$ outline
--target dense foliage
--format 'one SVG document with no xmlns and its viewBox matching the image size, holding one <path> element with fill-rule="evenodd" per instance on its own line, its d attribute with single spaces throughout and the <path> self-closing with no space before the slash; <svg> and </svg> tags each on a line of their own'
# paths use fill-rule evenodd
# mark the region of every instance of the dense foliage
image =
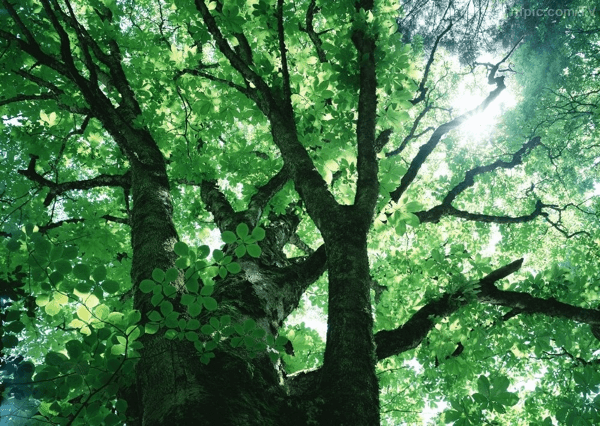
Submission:
<svg viewBox="0 0 600 426">
<path fill-rule="evenodd" d="M 599 211 L 600 12 L 582 2 L 486 3 L 363 1 L 2 0 L 0 12 L 0 175 L 0 286 L 2 418 L 13 424 L 92 425 L 234 424 L 239 425 L 447 424 L 464 425 L 600 425 Z M 477 122 L 495 108 L 495 122 L 486 127 Z"/>
</svg>

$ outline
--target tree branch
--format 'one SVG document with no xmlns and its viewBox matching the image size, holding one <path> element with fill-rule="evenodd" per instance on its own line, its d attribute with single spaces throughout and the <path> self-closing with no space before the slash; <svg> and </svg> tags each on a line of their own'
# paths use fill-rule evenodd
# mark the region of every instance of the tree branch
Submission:
<svg viewBox="0 0 600 426">
<path fill-rule="evenodd" d="M 234 211 L 233 208 L 225 196 L 219 189 L 216 180 L 205 180 L 200 183 L 201 193 L 201 198 L 206 206 L 207 210 L 212 213 L 217 226 L 222 232 L 235 229 L 240 219 L 239 214 Z"/>
<path fill-rule="evenodd" d="M 270 122 L 272 136 L 275 143 L 280 150 L 285 163 L 289 168 L 290 176 L 293 180 L 300 195 L 305 202 L 308 213 L 320 229 L 330 223 L 325 219 L 331 214 L 331 210 L 339 207 L 322 176 L 318 173 L 312 160 L 298 138 L 293 109 L 291 103 L 272 90 L 259 75 L 255 73 L 231 47 L 221 32 L 214 18 L 211 14 L 203 0 L 195 0 L 196 7 L 220 51 L 230 63 L 241 75 L 246 81 L 253 84 L 256 88 L 249 88 L 247 96 L 252 99 Z"/>
<path fill-rule="evenodd" d="M 428 89 L 424 86 L 426 85 L 431 66 L 433 63 L 435 54 L 439 43 L 444 36 L 452 27 L 453 24 L 450 20 L 450 23 L 446 29 L 437 37 L 435 41 L 427 63 L 425 69 L 424 74 L 418 88 L 419 95 L 413 99 L 408 101 L 415 105 L 424 100 Z"/>
<path fill-rule="evenodd" d="M 33 154 L 27 169 L 23 170 L 18 170 L 18 173 L 39 184 L 43 187 L 49 187 L 49 192 L 44 201 L 44 206 L 49 206 L 56 197 L 68 191 L 77 190 L 85 190 L 98 187 L 113 187 L 117 186 L 129 191 L 131 184 L 131 179 L 129 171 L 122 175 L 110 175 L 102 174 L 94 178 L 86 180 L 57 183 L 51 181 L 45 178 L 35 170 L 36 163 L 39 157 Z"/>
<path fill-rule="evenodd" d="M 438 318 L 442 317 L 446 317 L 455 312 L 461 307 L 470 303 L 469 299 L 459 292 L 454 294 L 446 293 L 439 299 L 429 302 L 415 313 L 407 322 L 400 327 L 394 330 L 382 330 L 375 334 L 375 340 L 377 348 L 377 359 L 381 360 L 386 358 L 406 351 L 418 347 L 428 334 L 434 327 Z M 521 266 L 524 259 L 520 259 L 495 270 L 479 281 L 480 285 L 486 285 L 490 282 L 493 287 L 493 283 L 508 276 L 517 271 Z"/>
<path fill-rule="evenodd" d="M 420 223 L 437 223 L 444 216 L 452 216 L 471 221 L 476 221 L 488 223 L 506 224 L 517 223 L 523 223 L 531 221 L 539 216 L 545 217 L 549 214 L 541 210 L 547 206 L 538 200 L 532 213 L 526 215 L 514 217 L 510 216 L 500 216 L 472 213 L 457 209 L 450 205 L 439 205 L 429 210 L 414 213 L 419 219 Z"/>
<path fill-rule="evenodd" d="M 505 89 L 504 76 L 499 77 L 495 77 L 496 68 L 491 70 L 488 76 L 488 81 L 492 81 L 497 86 L 480 105 L 456 118 L 438 127 L 430 138 L 429 141 L 421 146 L 417 154 L 413 159 L 407 171 L 402 178 L 399 186 L 390 194 L 392 201 L 397 202 L 415 178 L 420 168 L 431 153 L 443 137 L 449 132 L 458 127 L 473 116 L 485 110 L 500 94 Z"/>
<path fill-rule="evenodd" d="M 284 0 L 277 0 L 277 7 L 276 12 L 279 47 L 281 57 L 283 84 L 283 103 L 291 105 L 291 94 L 290 77 L 287 56 L 287 49 L 285 43 L 285 34 L 283 22 L 284 22 L 283 7 Z"/>
<path fill-rule="evenodd" d="M 54 222 L 44 225 L 38 227 L 40 233 L 44 234 L 51 230 L 70 223 L 80 223 L 84 222 L 90 219 L 78 218 L 70 218 L 72 219 L 67 219 L 56 222 Z M 98 217 L 107 221 L 129 225 L 129 219 L 127 218 L 118 217 L 106 214 L 105 215 Z"/>
<path fill-rule="evenodd" d="M 305 27 L 299 26 L 299 30 L 307 33 L 315 48 L 320 62 L 323 63 L 327 62 L 326 54 L 322 47 L 322 42 L 320 38 L 319 39 L 319 34 L 315 31 L 313 23 L 314 19 L 314 15 L 319 12 L 319 8 L 316 7 L 316 0 L 311 0 L 311 1 L 307 9 L 305 24 Z"/>
<path fill-rule="evenodd" d="M 265 184 L 258 188 L 257 193 L 252 196 L 248 205 L 248 207 L 244 213 L 245 218 L 254 226 L 256 226 L 262 215 L 264 208 L 277 192 L 279 192 L 288 181 L 289 179 L 289 175 L 288 168 L 285 166 Z"/>
<path fill-rule="evenodd" d="M 451 189 L 445 197 L 440 205 L 434 207 L 426 211 L 414 212 L 421 222 L 437 223 L 442 216 L 453 216 L 469 220 L 492 223 L 522 223 L 530 221 L 541 215 L 547 217 L 547 213 L 542 212 L 542 208 L 547 206 L 538 200 L 535 207 L 534 211 L 528 215 L 524 215 L 519 217 L 499 216 L 472 213 L 456 209 L 452 204 L 456 197 L 470 187 L 474 185 L 475 181 L 474 178 L 478 175 L 491 172 L 499 168 L 510 169 L 522 163 L 523 157 L 534 149 L 540 144 L 541 138 L 537 136 L 528 141 L 517 151 L 512 155 L 512 159 L 509 161 L 498 160 L 488 165 L 476 167 L 466 172 L 464 180 Z"/>
<path fill-rule="evenodd" d="M 600 325 L 600 310 L 577 307 L 552 299 L 545 299 L 532 296 L 528 293 L 500 290 L 496 287 L 495 283 L 520 269 L 524 259 L 519 259 L 492 272 L 485 277 L 479 280 L 476 290 L 476 299 L 478 303 L 507 307 L 511 309 L 506 319 L 522 314 L 541 314 L 549 317 L 566 319 L 595 326 Z M 459 292 L 452 294 L 446 293 L 440 299 L 430 302 L 413 315 L 404 325 L 394 330 L 385 330 L 378 332 L 375 336 L 377 347 L 377 355 L 379 360 L 416 348 L 420 344 L 435 325 L 435 317 L 441 317 L 450 315 L 471 302 L 468 295 Z"/>
<path fill-rule="evenodd" d="M 206 78 L 212 81 L 224 84 L 235 89 L 246 96 L 251 97 L 250 90 L 247 88 L 234 83 L 231 81 L 213 76 L 200 70 L 209 67 L 199 67 L 195 69 L 185 68 L 179 71 L 177 71 L 173 79 L 176 80 L 183 75 L 188 74 L 192 75 Z"/>
<path fill-rule="evenodd" d="M 415 132 L 419 125 L 423 117 L 431 110 L 431 106 L 427 105 L 418 115 L 415 119 L 411 128 L 408 135 L 404 138 L 402 142 L 398 148 L 390 152 L 386 153 L 386 157 L 390 157 L 398 154 L 402 152 L 410 140 L 418 138 L 424 134 L 432 130 L 435 130 L 434 127 L 428 127 L 422 132 L 416 135 L 415 136 Z"/>
<path fill-rule="evenodd" d="M 379 193 L 378 166 L 376 155 L 376 144 L 375 135 L 377 111 L 377 82 L 375 58 L 376 39 L 361 29 L 356 29 L 351 36 L 353 43 L 357 50 L 360 85 L 359 90 L 358 115 L 356 127 L 357 141 L 357 168 L 358 176 L 356 193 L 354 203 L 357 208 L 363 212 L 362 216 L 371 220 L 372 212 Z"/>
</svg>

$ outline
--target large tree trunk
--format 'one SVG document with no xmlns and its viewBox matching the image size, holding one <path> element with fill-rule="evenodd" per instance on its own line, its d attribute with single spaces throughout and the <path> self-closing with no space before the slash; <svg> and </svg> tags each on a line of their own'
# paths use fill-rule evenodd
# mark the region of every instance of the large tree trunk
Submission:
<svg viewBox="0 0 600 426">
<path fill-rule="evenodd" d="M 310 399 L 296 396 L 293 401 L 288 398 L 281 363 L 271 359 L 266 351 L 252 354 L 243 347 L 233 348 L 229 339 L 224 339 L 214 351 L 215 357 L 205 366 L 200 360 L 200 354 L 191 342 L 167 339 L 161 329 L 157 334 L 144 336 L 140 360 L 136 368 L 137 383 L 122 395 L 128 400 L 129 414 L 140 425 L 149 426 L 170 424 L 251 425 L 307 424 L 316 416 L 315 411 L 306 412 L 307 404 L 311 405 Z M 217 281 L 214 296 L 219 302 L 218 310 L 201 315 L 198 319 L 204 325 L 212 317 L 231 316 L 233 325 L 251 319 L 269 335 L 275 337 L 284 320 L 297 305 L 305 288 L 323 273 L 325 266 L 325 251 L 322 247 L 302 262 L 292 263 L 286 259 L 281 249 L 294 233 L 298 222 L 294 215 L 286 215 L 273 222 L 262 245 L 263 254 L 260 259 L 241 259 L 242 272 Z M 151 167 L 132 167 L 132 191 L 134 203 L 131 217 L 133 254 L 132 277 L 137 287 L 142 280 L 151 277 L 153 268 L 167 269 L 174 266 L 175 258 L 173 247 L 177 239 L 172 217 L 172 207 L 164 161 Z M 149 301 L 150 296 L 138 290 L 135 295 L 135 308 L 141 310 L 143 322 L 155 308 Z M 206 182 L 204 194 L 206 200 L 218 207 L 218 201 L 225 202 L 216 188 Z M 236 216 L 227 211 L 214 211 L 223 226 L 231 226 Z M 178 309 L 185 318 L 187 308 L 178 305 Z"/>
</svg>

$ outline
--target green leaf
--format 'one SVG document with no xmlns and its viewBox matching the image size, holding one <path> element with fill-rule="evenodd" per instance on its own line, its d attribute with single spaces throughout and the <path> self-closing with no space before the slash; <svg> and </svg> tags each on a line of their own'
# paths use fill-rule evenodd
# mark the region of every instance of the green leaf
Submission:
<svg viewBox="0 0 600 426">
<path fill-rule="evenodd" d="M 260 247 L 256 244 L 251 244 L 247 246 L 246 246 L 248 254 L 253 257 L 256 258 L 260 257 L 261 253 L 262 252 Z"/>
<path fill-rule="evenodd" d="M 191 320 L 187 321 L 186 329 L 189 330 L 196 330 L 200 327 L 200 323 L 198 320 L 194 319 L 189 319 Z"/>
<path fill-rule="evenodd" d="M 177 289 L 172 285 L 167 284 L 163 284 L 162 289 L 165 296 L 170 298 L 174 297 L 177 293 Z"/>
<path fill-rule="evenodd" d="M 236 235 L 232 232 L 230 231 L 226 231 L 222 233 L 221 238 L 222 239 L 224 243 L 229 244 L 235 242 L 237 239 Z"/>
<path fill-rule="evenodd" d="M 266 233 L 264 229 L 259 227 L 256 227 L 252 232 L 251 236 L 257 241 L 262 241 L 265 237 Z"/>
<path fill-rule="evenodd" d="M 174 252 L 179 256 L 187 256 L 189 251 L 187 244 L 181 241 L 179 241 L 175 243 L 174 248 Z"/>
<path fill-rule="evenodd" d="M 156 311 L 152 311 L 148 314 L 148 318 L 152 321 L 156 322 L 160 322 L 163 320 L 163 316 L 158 312 Z"/>
<path fill-rule="evenodd" d="M 146 293 L 151 293 L 157 284 L 152 280 L 146 279 L 141 282 L 139 287 L 141 292 Z"/>
<path fill-rule="evenodd" d="M 60 259 L 55 262 L 54 261 L 54 266 L 56 269 L 56 271 L 64 275 L 65 275 L 69 274 L 72 270 L 72 266 L 70 261 L 62 259 Z"/>
<path fill-rule="evenodd" d="M 228 315 L 222 315 L 220 319 L 220 323 L 221 327 L 219 328 L 223 328 L 231 324 L 231 317 Z M 220 327 L 215 327 L 218 328 Z"/>
<path fill-rule="evenodd" d="M 203 296 L 210 296 L 214 291 L 214 286 L 212 285 L 204 285 L 202 289 L 200 294 Z"/>
<path fill-rule="evenodd" d="M 180 303 L 185 306 L 187 306 L 194 302 L 196 300 L 196 296 L 189 294 L 186 293 L 181 296 L 181 300 Z"/>
<path fill-rule="evenodd" d="M 66 356 L 64 354 L 56 352 L 48 352 L 45 357 L 45 362 L 47 365 L 60 367 L 65 364 L 68 360 Z"/>
<path fill-rule="evenodd" d="M 246 246 L 245 244 L 241 244 L 235 248 L 235 255 L 238 257 L 243 257 L 246 253 Z"/>
<path fill-rule="evenodd" d="M 160 305 L 160 309 L 162 314 L 166 317 L 167 316 L 172 312 L 173 312 L 174 308 L 172 303 L 168 301 L 163 301 Z"/>
<path fill-rule="evenodd" d="M 220 266 L 218 275 L 222 278 L 224 279 L 227 275 L 227 270 L 224 266 Z"/>
<path fill-rule="evenodd" d="M 173 282 L 174 281 L 178 278 L 179 274 L 179 270 L 176 268 L 169 268 L 166 272 L 165 277 L 165 281 L 169 282 Z"/>
<path fill-rule="evenodd" d="M 159 268 L 155 268 L 152 273 L 152 279 L 157 282 L 160 283 L 162 283 L 165 278 L 165 271 Z"/>
<path fill-rule="evenodd" d="M 256 322 L 252 319 L 247 319 L 243 324 L 243 328 L 245 332 L 248 332 L 252 330 L 256 327 Z"/>
<path fill-rule="evenodd" d="M 157 306 L 161 303 L 164 298 L 163 294 L 160 292 L 156 292 L 151 298 L 151 303 L 153 306 Z M 154 288 L 163 288 L 159 285 Z"/>
<path fill-rule="evenodd" d="M 207 258 L 210 253 L 210 247 L 206 245 L 202 245 L 200 246 L 199 246 L 197 255 L 198 259 L 202 259 Z"/>
<path fill-rule="evenodd" d="M 197 279 L 192 279 L 186 283 L 186 287 L 189 292 L 192 293 L 198 293 L 199 287 L 199 283 Z"/>
<path fill-rule="evenodd" d="M 237 234 L 239 238 L 243 240 L 249 233 L 249 229 L 247 225 L 245 223 L 241 223 L 237 225 L 236 230 L 236 234 Z"/>
<path fill-rule="evenodd" d="M 154 334 L 158 331 L 160 327 L 159 324 L 155 323 L 148 323 L 146 324 L 145 325 L 145 333 L 148 334 Z"/>
<path fill-rule="evenodd" d="M 82 356 L 83 352 L 83 348 L 81 343 L 77 340 L 69 340 L 65 345 L 65 347 L 69 356 L 70 360 L 76 360 L 80 358 Z"/>
<path fill-rule="evenodd" d="M 73 269 L 73 273 L 75 277 L 81 280 L 87 280 L 90 278 L 91 272 L 91 268 L 86 264 L 81 264 L 81 263 L 76 265 Z"/>
<path fill-rule="evenodd" d="M 192 331 L 187 331 L 186 333 L 185 331 L 185 336 L 188 341 L 193 342 L 198 341 L 199 337 L 197 333 Z"/>
<path fill-rule="evenodd" d="M 482 375 L 478 377 L 477 384 L 479 393 L 485 396 L 488 396 L 489 394 L 490 389 L 490 385 L 489 381 L 487 377 L 483 375 Z"/>
<path fill-rule="evenodd" d="M 226 267 L 229 273 L 236 274 L 240 272 L 241 271 L 241 267 L 238 263 L 234 262 L 230 263 L 226 266 Z"/>
<path fill-rule="evenodd" d="M 8 241 L 7 246 L 8 250 L 12 252 L 16 252 L 16 251 L 20 250 L 21 244 L 21 242 L 16 239 L 12 239 Z"/>
<path fill-rule="evenodd" d="M 106 292 L 110 294 L 112 294 L 116 293 L 120 290 L 120 286 L 118 282 L 113 280 L 107 280 L 102 283 L 102 289 Z"/>
<path fill-rule="evenodd" d="M 224 257 L 224 253 L 221 250 L 217 249 L 213 251 L 213 259 L 217 262 L 221 261 Z"/>
<path fill-rule="evenodd" d="M 419 202 L 415 201 L 411 201 L 404 205 L 403 210 L 410 213 L 419 211 L 423 210 L 423 206 Z"/>
<path fill-rule="evenodd" d="M 199 315 L 200 314 L 202 310 L 202 305 L 196 301 L 188 306 L 188 312 L 190 316 L 195 317 Z"/>
<path fill-rule="evenodd" d="M 97 282 L 101 281 L 105 279 L 107 275 L 107 271 L 104 265 L 99 265 L 101 266 L 96 267 L 93 272 L 92 274 L 92 278 Z"/>
<path fill-rule="evenodd" d="M 61 305 L 54 300 L 49 302 L 49 303 L 45 305 L 45 311 L 48 315 L 53 316 L 57 315 L 61 310 Z"/>
<path fill-rule="evenodd" d="M 204 334 L 208 335 L 212 334 L 215 330 L 211 325 L 207 324 L 206 324 L 201 327 L 201 332 Z"/>
<path fill-rule="evenodd" d="M 204 306 L 207 310 L 212 311 L 216 310 L 218 305 L 216 300 L 213 298 L 209 296 L 210 297 L 203 297 L 202 300 Z"/>
<path fill-rule="evenodd" d="M 173 330 L 174 329 L 170 329 L 165 332 L 165 338 L 170 339 L 170 340 L 175 339 L 178 335 L 177 331 Z"/>
<path fill-rule="evenodd" d="M 179 257 L 175 262 L 175 266 L 180 269 L 184 269 L 190 266 L 190 259 L 186 257 Z"/>
</svg>

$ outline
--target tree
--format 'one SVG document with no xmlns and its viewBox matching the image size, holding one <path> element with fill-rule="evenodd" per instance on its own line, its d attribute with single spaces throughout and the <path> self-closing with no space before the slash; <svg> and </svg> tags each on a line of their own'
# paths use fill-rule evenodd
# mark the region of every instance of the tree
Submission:
<svg viewBox="0 0 600 426">
<path fill-rule="evenodd" d="M 2 0 L 2 65 L 3 243 L 2 296 L 3 392 L 15 423 L 83 424 L 370 425 L 420 422 L 425 405 L 449 401 L 438 422 L 461 424 L 553 424 L 591 424 L 598 421 L 597 326 L 598 200 L 592 195 L 597 176 L 597 60 L 592 57 L 599 34 L 590 15 L 551 34 L 562 42 L 551 58 L 559 65 L 566 55 L 578 56 L 593 76 L 592 84 L 583 71 L 561 72 L 543 86 L 553 97 L 530 91 L 543 64 L 527 62 L 520 52 L 538 48 L 526 38 L 510 45 L 492 62 L 470 62 L 467 77 L 492 87 L 472 109 L 455 115 L 450 103 L 460 90 L 461 74 L 441 45 L 458 22 L 442 19 L 431 42 L 402 43 L 397 27 L 398 7 L 394 1 L 318 2 L 101 1 Z M 516 73 L 529 101 L 509 112 L 489 141 L 465 144 L 460 129 L 499 98 Z M 328 318 L 325 342 L 299 318 L 317 311 Z M 514 385 L 525 379 L 538 384 L 533 392 L 518 391 Z M 577 117 L 566 141 L 560 124 L 571 121 Z"/>
</svg>

